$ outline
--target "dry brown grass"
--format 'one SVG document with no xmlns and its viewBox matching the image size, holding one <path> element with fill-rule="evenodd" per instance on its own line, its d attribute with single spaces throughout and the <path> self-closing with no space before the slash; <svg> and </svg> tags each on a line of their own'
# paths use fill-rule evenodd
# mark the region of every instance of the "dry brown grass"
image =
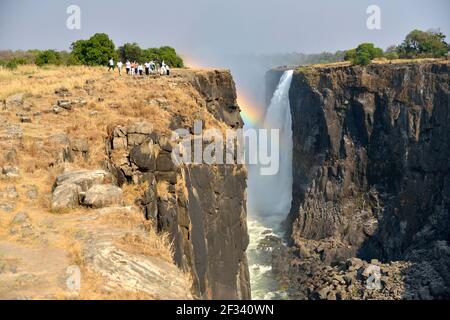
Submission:
<svg viewBox="0 0 450 320">
<path fill-rule="evenodd" d="M 142 196 L 149 186 L 149 184 L 146 180 L 144 183 L 135 184 L 131 183 L 127 183 L 122 186 L 124 201 L 126 205 L 133 205 L 136 199 Z"/>
</svg>

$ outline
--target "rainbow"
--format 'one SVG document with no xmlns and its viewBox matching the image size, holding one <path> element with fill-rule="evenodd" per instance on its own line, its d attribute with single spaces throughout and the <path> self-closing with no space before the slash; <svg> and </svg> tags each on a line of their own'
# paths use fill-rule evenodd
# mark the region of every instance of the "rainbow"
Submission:
<svg viewBox="0 0 450 320">
<path fill-rule="evenodd" d="M 243 120 L 245 125 L 251 127 L 257 127 L 261 125 L 264 120 L 264 109 L 257 105 L 250 96 L 241 89 L 237 87 L 237 102 L 241 110 L 241 116 Z M 190 68 L 198 69 L 210 67 L 204 63 L 192 56 L 184 53 L 182 57 L 186 66 Z"/>
<path fill-rule="evenodd" d="M 263 108 L 262 108 L 252 101 L 246 93 L 241 90 L 238 90 L 238 96 L 237 100 L 238 104 L 241 109 L 241 116 L 243 119 L 245 125 L 251 127 L 259 127 L 262 123 L 264 121 L 264 117 Z"/>
</svg>

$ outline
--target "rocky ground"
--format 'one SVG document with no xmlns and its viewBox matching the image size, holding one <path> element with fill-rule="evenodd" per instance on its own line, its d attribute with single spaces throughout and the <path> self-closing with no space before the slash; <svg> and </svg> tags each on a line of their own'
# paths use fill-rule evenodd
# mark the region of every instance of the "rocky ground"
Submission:
<svg viewBox="0 0 450 320">
<path fill-rule="evenodd" d="M 182 71 L 169 78 L 118 78 L 99 68 L 58 68 L 40 69 L 33 67 L 22 67 L 15 71 L 0 70 L 0 299 L 190 299 L 192 282 L 190 275 L 176 266 L 173 261 L 173 251 L 166 235 L 157 233 L 156 226 L 147 220 L 137 199 L 143 196 L 144 190 L 141 184 L 118 182 L 116 176 L 105 170 L 104 162 L 109 159 L 105 143 L 108 125 L 139 123 L 143 116 L 151 123 L 151 131 L 158 135 L 170 132 L 170 127 L 191 123 L 193 117 L 203 119 L 206 126 L 221 127 L 221 123 L 199 106 L 201 99 L 197 91 L 190 85 Z"/>
</svg>

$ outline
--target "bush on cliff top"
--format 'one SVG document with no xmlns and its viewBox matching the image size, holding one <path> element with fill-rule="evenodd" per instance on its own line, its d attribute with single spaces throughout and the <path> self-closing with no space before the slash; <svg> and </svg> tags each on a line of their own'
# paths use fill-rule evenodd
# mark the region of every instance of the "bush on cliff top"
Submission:
<svg viewBox="0 0 450 320">
<path fill-rule="evenodd" d="M 437 58 L 444 57 L 449 53 L 450 46 L 445 40 L 446 36 L 442 32 L 433 30 L 425 32 L 420 30 L 414 30 L 408 34 L 402 44 L 397 47 L 397 51 L 400 58 Z"/>
<path fill-rule="evenodd" d="M 370 63 L 374 59 L 383 57 L 383 50 L 379 48 L 375 47 L 373 43 L 362 43 L 355 49 L 348 50 L 345 55 L 345 60 L 351 62 L 356 65 L 366 65 Z"/>
</svg>

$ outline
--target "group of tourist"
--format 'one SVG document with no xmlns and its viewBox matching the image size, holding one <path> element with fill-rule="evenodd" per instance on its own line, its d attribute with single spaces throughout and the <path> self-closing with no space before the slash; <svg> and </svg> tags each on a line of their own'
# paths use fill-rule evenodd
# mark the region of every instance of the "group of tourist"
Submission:
<svg viewBox="0 0 450 320">
<path fill-rule="evenodd" d="M 129 75 L 137 75 L 144 76 L 144 72 L 147 76 L 151 74 L 170 75 L 170 67 L 163 60 L 160 65 L 159 65 L 153 61 L 147 62 L 143 64 L 139 63 L 135 61 L 131 62 L 128 59 L 125 64 L 126 74 Z M 109 65 L 108 71 L 115 70 L 115 64 L 112 58 L 109 60 L 108 67 Z M 116 65 L 117 65 L 118 70 L 120 77 L 122 74 L 123 62 L 119 60 Z"/>
</svg>

